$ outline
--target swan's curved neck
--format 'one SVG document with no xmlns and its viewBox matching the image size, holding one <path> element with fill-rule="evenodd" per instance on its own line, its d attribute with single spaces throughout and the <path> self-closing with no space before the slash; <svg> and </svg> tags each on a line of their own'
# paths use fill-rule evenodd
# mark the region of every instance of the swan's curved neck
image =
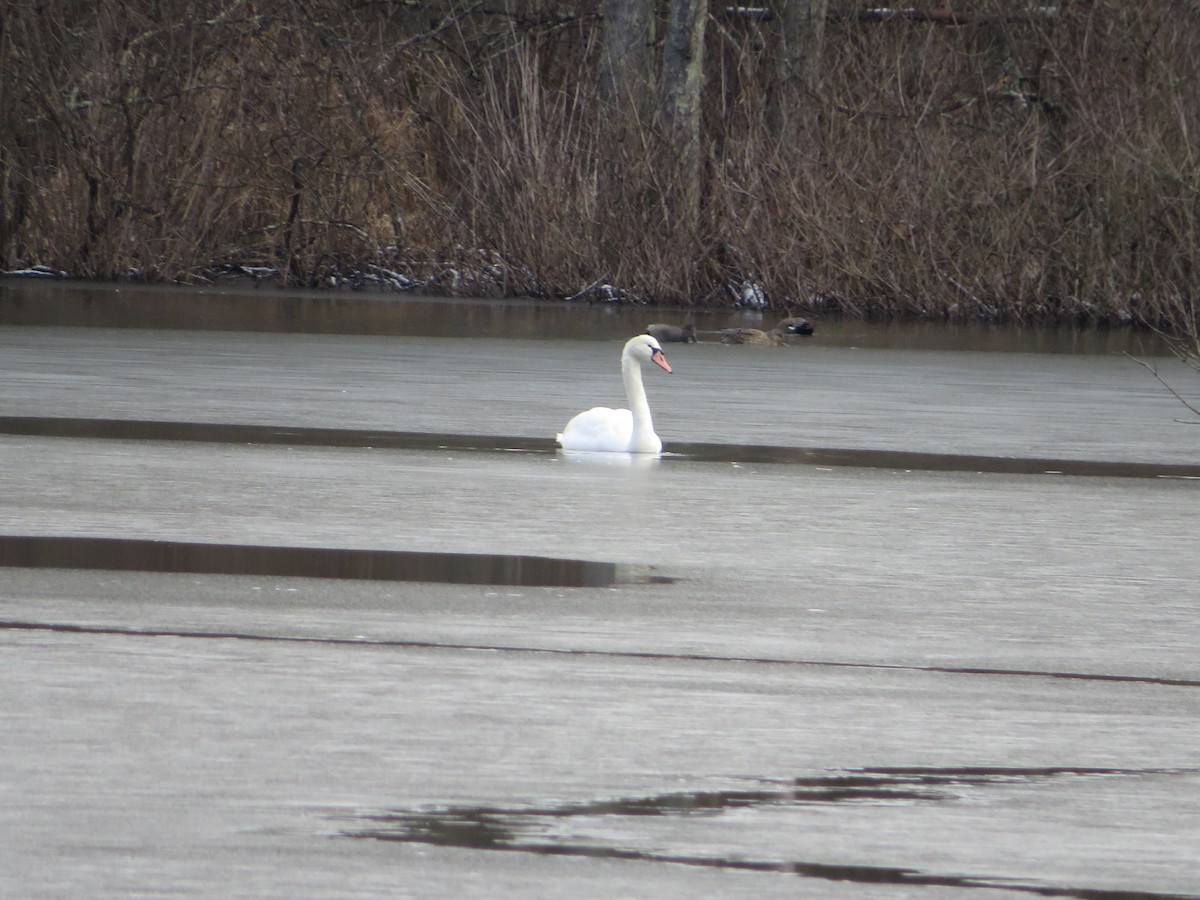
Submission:
<svg viewBox="0 0 1200 900">
<path fill-rule="evenodd" d="M 638 448 L 642 438 L 649 435 L 653 441 L 654 431 L 650 409 L 644 387 L 640 363 L 636 359 L 627 356 L 622 359 L 623 377 L 629 406 L 633 419 L 632 446 Z"/>
</svg>

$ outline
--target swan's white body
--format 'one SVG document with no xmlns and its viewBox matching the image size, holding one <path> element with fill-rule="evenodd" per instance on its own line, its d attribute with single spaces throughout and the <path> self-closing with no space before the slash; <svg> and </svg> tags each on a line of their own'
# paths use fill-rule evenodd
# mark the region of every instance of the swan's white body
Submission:
<svg viewBox="0 0 1200 900">
<path fill-rule="evenodd" d="M 630 339 L 624 346 L 621 359 L 623 378 L 630 409 L 615 409 L 596 407 L 578 414 L 568 422 L 562 433 L 557 435 L 557 442 L 566 450 L 656 454 L 662 451 L 662 442 L 655 432 L 641 374 L 641 365 L 650 360 L 669 373 L 671 369 L 657 340 L 649 335 L 643 334 Z"/>
</svg>

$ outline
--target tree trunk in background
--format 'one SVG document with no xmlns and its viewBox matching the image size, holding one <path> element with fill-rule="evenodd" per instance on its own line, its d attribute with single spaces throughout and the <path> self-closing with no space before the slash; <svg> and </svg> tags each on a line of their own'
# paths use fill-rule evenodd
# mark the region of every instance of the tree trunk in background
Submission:
<svg viewBox="0 0 1200 900">
<path fill-rule="evenodd" d="M 656 96 L 655 29 L 654 0 L 603 0 L 598 80 L 601 102 L 596 110 L 599 147 L 604 161 L 599 170 L 600 185 L 596 214 L 599 226 L 596 239 L 607 279 L 627 280 L 630 276 L 622 271 L 622 261 L 628 256 L 630 235 L 641 230 L 655 209 L 643 152 L 655 111 Z"/>
<path fill-rule="evenodd" d="M 767 95 L 767 117 L 772 133 L 782 146 L 791 146 L 799 141 L 811 96 L 819 80 L 828 0 L 780 0 L 777 12 L 777 46 L 774 77 Z"/>
<path fill-rule="evenodd" d="M 654 0 L 604 0 L 602 9 L 603 21 L 599 82 L 602 97 L 610 104 L 628 113 L 636 113 L 639 118 L 652 110 L 654 79 L 652 48 L 654 40 Z"/>
<path fill-rule="evenodd" d="M 674 220 L 671 225 L 694 231 L 699 218 L 701 175 L 701 91 L 704 77 L 703 56 L 704 37 L 707 18 L 707 0 L 671 0 L 663 53 L 661 88 L 659 107 L 659 123 L 672 155 L 672 170 L 677 178 L 665 203 Z"/>
</svg>

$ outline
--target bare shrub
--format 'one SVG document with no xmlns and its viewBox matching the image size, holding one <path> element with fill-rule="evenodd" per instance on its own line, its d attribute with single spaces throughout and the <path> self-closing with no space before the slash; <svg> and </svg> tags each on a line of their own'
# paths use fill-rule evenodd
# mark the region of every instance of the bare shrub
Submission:
<svg viewBox="0 0 1200 900">
<path fill-rule="evenodd" d="M 1196 30 L 1183 27 L 1176 4 L 1089 3 L 1064 6 L 1059 16 L 1040 22 L 996 22 L 966 29 L 861 26 L 849 21 L 829 45 L 834 58 L 826 75 L 827 118 L 810 148 L 797 148 L 787 165 L 810 176 L 792 180 L 795 210 L 819 210 L 808 226 L 819 243 L 807 257 L 819 261 L 815 285 L 855 299 L 857 304 L 880 313 L 965 315 L 989 319 L 1128 320 L 1134 294 L 1153 304 L 1188 294 L 1195 247 L 1195 194 L 1185 187 L 1190 153 L 1182 136 L 1194 131 L 1196 81 L 1183 73 L 1196 49 Z M 1004 4 L 978 4 L 981 9 L 1003 10 Z"/>
</svg>

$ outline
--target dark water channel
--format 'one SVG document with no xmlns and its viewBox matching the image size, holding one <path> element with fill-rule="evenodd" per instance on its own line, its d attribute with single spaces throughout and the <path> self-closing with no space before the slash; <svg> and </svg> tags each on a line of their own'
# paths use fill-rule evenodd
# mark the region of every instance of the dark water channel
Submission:
<svg viewBox="0 0 1200 900">
<path fill-rule="evenodd" d="M 613 838 L 622 829 L 636 834 L 639 821 L 658 817 L 702 819 L 748 811 L 770 816 L 800 808 L 833 808 L 842 804 L 867 806 L 956 804 L 994 792 L 1001 795 L 1011 786 L 1028 787 L 1054 779 L 1133 779 L 1183 773 L 1085 768 L 964 767 L 960 768 L 869 768 L 831 773 L 757 788 L 714 792 L 686 792 L 543 807 L 462 807 L 369 815 L 349 824 L 344 836 L 352 838 L 492 851 L 672 864 L 680 866 L 778 874 L 843 884 L 946 888 L 965 893 L 978 891 L 1102 900 L 1181 898 L 1187 895 L 1047 886 L 1003 877 L 940 874 L 899 867 L 822 863 L 803 860 L 680 854 L 646 849 Z"/>
<path fill-rule="evenodd" d="M 525 586 L 594 587 L 634 580 L 636 576 L 613 563 L 519 555 L 421 552 L 332 548 L 256 546 L 121 538 L 0 535 L 0 567 L 45 568 L 267 576 Z"/>
</svg>

